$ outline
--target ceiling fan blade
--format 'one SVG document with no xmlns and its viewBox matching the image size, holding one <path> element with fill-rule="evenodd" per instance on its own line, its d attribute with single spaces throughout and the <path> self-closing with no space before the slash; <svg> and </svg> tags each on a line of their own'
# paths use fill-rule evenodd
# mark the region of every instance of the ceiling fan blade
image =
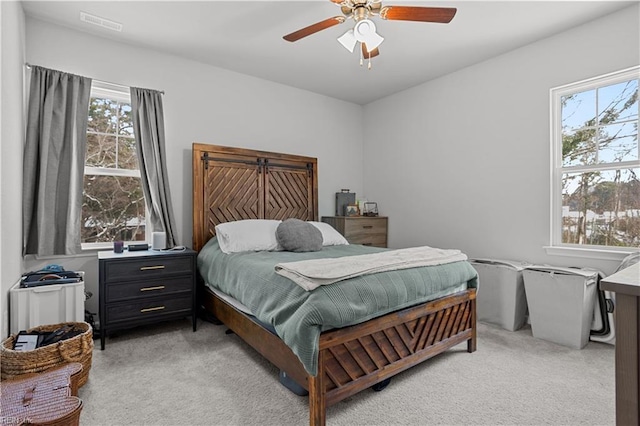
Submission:
<svg viewBox="0 0 640 426">
<path fill-rule="evenodd" d="M 361 43 L 362 47 L 362 53 L 364 58 L 367 59 L 375 57 L 379 55 L 379 49 L 377 48 L 373 49 L 370 53 L 368 50 L 365 43 Z"/>
<path fill-rule="evenodd" d="M 417 21 L 422 22 L 448 23 L 452 20 L 456 13 L 457 9 L 453 8 L 423 7 L 411 6 L 384 6 L 380 11 L 380 18 L 388 20 Z"/>
<path fill-rule="evenodd" d="M 345 22 L 345 17 L 341 16 L 335 16 L 296 31 L 287 35 L 283 36 L 283 39 L 290 42 L 294 42 L 300 39 L 313 34 L 320 31 L 341 23 Z"/>
</svg>

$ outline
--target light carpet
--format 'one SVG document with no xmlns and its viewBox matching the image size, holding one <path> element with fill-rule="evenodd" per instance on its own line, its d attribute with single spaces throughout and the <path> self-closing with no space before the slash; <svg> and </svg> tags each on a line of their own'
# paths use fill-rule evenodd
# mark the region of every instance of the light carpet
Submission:
<svg viewBox="0 0 640 426">
<path fill-rule="evenodd" d="M 383 392 L 364 391 L 327 409 L 327 425 L 615 425 L 614 346 L 591 342 L 582 350 L 575 350 L 534 338 L 528 326 L 515 333 L 480 323 L 478 327 L 478 350 L 471 354 L 466 352 L 466 344 L 462 344 L 394 377 L 390 385 Z M 89 380 L 79 393 L 84 405 L 81 417 L 81 425 L 308 425 L 308 398 L 295 395 L 278 383 L 278 370 L 235 335 L 225 335 L 225 326 L 218 326 L 199 320 L 197 333 L 192 332 L 188 319 L 125 331 L 107 339 L 106 349 L 101 351 L 97 340 Z"/>
</svg>

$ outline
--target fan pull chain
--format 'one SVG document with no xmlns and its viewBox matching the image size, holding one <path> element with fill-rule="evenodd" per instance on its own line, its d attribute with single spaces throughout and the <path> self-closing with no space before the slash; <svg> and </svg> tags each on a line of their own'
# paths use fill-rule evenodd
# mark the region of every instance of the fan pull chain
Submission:
<svg viewBox="0 0 640 426">
<path fill-rule="evenodd" d="M 363 53 L 362 49 L 358 49 L 360 50 L 360 66 L 363 66 Z"/>
<path fill-rule="evenodd" d="M 368 70 L 371 70 L 372 67 L 371 62 L 371 55 L 369 51 L 368 66 Z"/>
</svg>

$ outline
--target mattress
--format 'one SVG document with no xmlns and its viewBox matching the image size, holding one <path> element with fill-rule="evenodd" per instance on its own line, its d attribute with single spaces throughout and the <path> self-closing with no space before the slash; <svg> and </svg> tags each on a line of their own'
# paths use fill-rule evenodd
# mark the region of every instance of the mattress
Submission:
<svg viewBox="0 0 640 426">
<path fill-rule="evenodd" d="M 358 255 L 378 252 L 385 249 L 357 245 L 329 246 L 320 251 L 307 253 L 279 252 L 249 252 L 225 254 L 221 251 L 215 238 L 212 238 L 198 254 L 198 269 L 207 286 L 228 295 L 243 305 L 260 321 L 272 326 L 278 335 L 297 356 L 309 374 L 315 375 L 317 370 L 318 341 L 321 332 L 360 323 L 385 314 L 446 296 L 477 286 L 477 272 L 468 262 L 462 261 L 442 265 L 416 268 L 365 275 L 307 291 L 285 277 L 275 274 L 275 264 L 319 258 L 327 258 Z"/>
</svg>

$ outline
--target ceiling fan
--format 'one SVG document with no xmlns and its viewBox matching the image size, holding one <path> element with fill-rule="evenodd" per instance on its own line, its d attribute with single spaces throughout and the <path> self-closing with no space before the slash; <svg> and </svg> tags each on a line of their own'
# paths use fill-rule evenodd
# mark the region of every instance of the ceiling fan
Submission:
<svg viewBox="0 0 640 426">
<path fill-rule="evenodd" d="M 382 0 L 329 0 L 341 8 L 343 16 L 337 16 L 329 18 L 291 33 L 284 36 L 284 40 L 294 42 L 320 31 L 342 23 L 351 18 L 356 22 L 354 26 L 337 39 L 348 51 L 353 52 L 358 41 L 361 45 L 360 66 L 363 62 L 363 58 L 369 59 L 369 70 L 371 66 L 370 59 L 380 54 L 378 47 L 385 39 L 377 33 L 375 24 L 370 18 L 378 16 L 382 19 L 389 20 L 448 23 L 452 20 L 456 13 L 456 8 L 408 6 L 382 6 Z"/>
</svg>

